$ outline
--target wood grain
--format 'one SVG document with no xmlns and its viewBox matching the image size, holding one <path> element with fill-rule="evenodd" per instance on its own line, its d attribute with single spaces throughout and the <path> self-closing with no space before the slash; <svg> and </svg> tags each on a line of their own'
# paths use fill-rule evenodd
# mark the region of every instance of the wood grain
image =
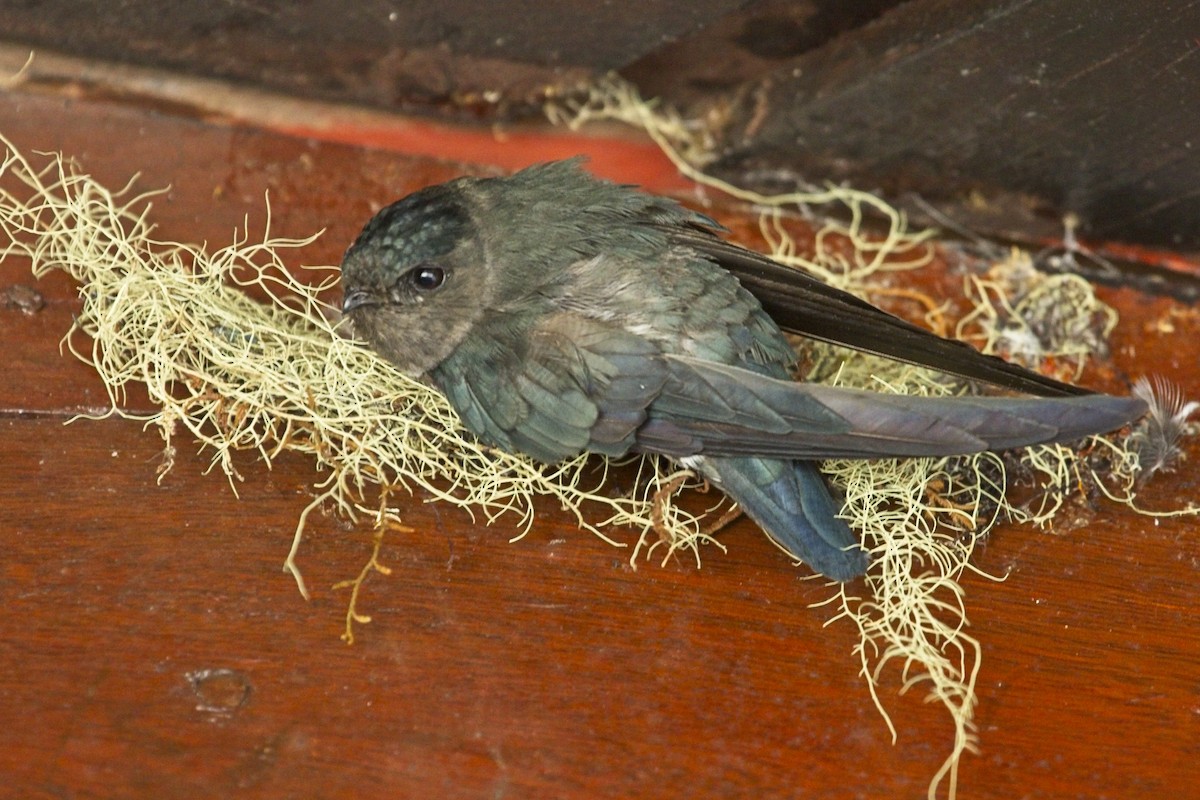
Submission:
<svg viewBox="0 0 1200 800">
<path fill-rule="evenodd" d="M 285 455 L 269 470 L 247 457 L 237 491 L 183 442 L 173 471 L 156 483 L 161 444 L 154 432 L 118 419 L 64 423 L 75 412 L 104 406 L 105 392 L 89 369 L 57 351 L 77 302 L 70 283 L 55 278 L 37 285 L 48 303 L 36 314 L 0 308 L 6 380 L 0 383 L 3 557 L 0 561 L 0 797 L 390 797 L 692 797 L 831 798 L 920 797 L 950 747 L 950 724 L 918 691 L 896 698 L 897 675 L 885 676 L 884 697 L 901 730 L 894 745 L 856 672 L 854 631 L 810 606 L 829 591 L 794 568 L 747 522 L 734 525 L 698 569 L 690 563 L 629 567 L 626 554 L 576 530 L 572 519 L 547 503 L 526 538 L 511 544 L 512 522 L 476 526 L 465 513 L 416 497 L 402 503 L 404 521 L 414 532 L 387 537 L 381 556 L 393 575 L 370 577 L 361 603 L 373 619 L 349 648 L 339 640 L 348 593 L 328 587 L 357 573 L 370 555 L 370 532 L 324 516 L 313 523 L 299 558 L 315 596 L 306 604 L 280 566 L 315 476 L 310 461 Z M 1200 528 L 1194 520 L 1150 521 L 1105 505 L 1085 529 L 1059 535 L 1005 527 L 981 548 L 980 566 L 1008 580 L 967 579 L 968 604 L 985 655 L 979 688 L 982 752 L 963 761 L 961 797 L 1196 797 L 1200 693 L 1196 591 Z M 148 186 L 172 184 L 155 210 L 164 236 L 224 243 L 245 214 L 261 224 L 263 191 L 270 189 L 276 233 L 299 236 L 325 226 L 329 232 L 303 256 L 308 263 L 333 262 L 372 209 L 404 192 L 460 171 L 449 164 L 240 130 L 113 104 L 0 94 L 0 130 L 23 148 L 64 149 L 113 186 L 140 169 Z M 1193 311 L 1125 292 L 1109 295 L 1126 316 L 1116 342 L 1117 364 L 1132 372 L 1153 367 L 1200 395 L 1196 366 L 1200 326 Z M 1151 487 L 1145 502 L 1165 507 L 1197 496 L 1196 447 L 1186 468 Z M 0 288 L 32 281 L 16 260 L 0 264 Z"/>
</svg>

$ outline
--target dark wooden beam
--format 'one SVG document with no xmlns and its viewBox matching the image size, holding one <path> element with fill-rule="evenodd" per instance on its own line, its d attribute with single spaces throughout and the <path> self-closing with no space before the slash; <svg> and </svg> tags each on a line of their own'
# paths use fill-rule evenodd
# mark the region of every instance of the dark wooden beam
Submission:
<svg viewBox="0 0 1200 800">
<path fill-rule="evenodd" d="M 215 3 L 83 0 L 47 0 L 33 4 L 5 4 L 0 9 L 0 40 L 53 50 L 88 59 L 126 63 L 243 83 L 303 96 L 401 110 L 462 116 L 474 113 L 491 121 L 507 115 L 539 113 L 543 97 L 590 77 L 625 66 L 667 43 L 686 37 L 745 4 L 748 0 L 612 0 L 600 4 L 586 0 L 503 0 L 481 3 L 471 0 L 415 0 L 406 2 L 315 0 L 303 3 L 266 3 L 244 0 Z"/>
<path fill-rule="evenodd" d="M 940 204 L 963 223 L 987 232 L 1035 237 L 1060 233 L 1063 214 L 1078 214 L 1084 236 L 1135 241 L 1194 251 L 1200 244 L 1200 64 L 1200 3 L 1190 0 L 1098 4 L 1089 0 L 915 0 L 895 7 L 875 21 L 782 64 L 768 77 L 739 89 L 739 105 L 725 131 L 721 172 L 739 176 L 757 172 L 778 176 L 782 168 L 812 180 L 848 180 L 864 188 L 880 188 L 897 199 L 912 191 Z"/>
</svg>

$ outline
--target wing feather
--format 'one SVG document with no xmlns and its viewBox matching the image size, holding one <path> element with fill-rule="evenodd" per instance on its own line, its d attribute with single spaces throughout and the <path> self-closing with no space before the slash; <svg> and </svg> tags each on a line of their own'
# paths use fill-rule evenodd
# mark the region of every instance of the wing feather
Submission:
<svg viewBox="0 0 1200 800">
<path fill-rule="evenodd" d="M 1073 396 L 1091 394 L 1089 390 L 1068 384 L 983 353 L 962 341 L 946 339 L 884 311 L 859 298 L 820 281 L 805 272 L 781 264 L 765 256 L 724 241 L 706 230 L 673 226 L 660 228 L 672 243 L 689 247 L 733 273 L 781 328 L 822 341 L 1038 396 Z"/>
<path fill-rule="evenodd" d="M 1069 398 L 952 397 L 936 398 L 885 394 L 776 379 L 736 367 L 679 356 L 665 356 L 667 377 L 646 423 L 638 432 L 639 448 L 675 456 L 753 456 L 806 459 L 952 455 L 1071 440 L 1117 428 L 1145 412 L 1141 400 L 1096 394 Z"/>
<path fill-rule="evenodd" d="M 636 444 L 636 432 L 647 419 L 648 408 L 660 392 L 666 373 L 659 347 L 616 326 L 569 313 L 557 313 L 530 320 L 524 336 L 502 338 L 483 332 L 466 342 L 431 375 L 451 400 L 468 428 L 490 443 L 524 452 L 541 461 L 555 463 L 588 450 L 608 455 L 623 455 Z M 499 341 L 516 342 L 510 349 L 500 349 Z"/>
</svg>

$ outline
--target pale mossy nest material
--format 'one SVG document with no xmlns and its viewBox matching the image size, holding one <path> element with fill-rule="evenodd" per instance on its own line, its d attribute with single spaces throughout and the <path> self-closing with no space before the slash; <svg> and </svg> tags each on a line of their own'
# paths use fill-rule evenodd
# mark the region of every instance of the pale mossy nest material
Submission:
<svg viewBox="0 0 1200 800">
<path fill-rule="evenodd" d="M 4 230 L 3 257 L 25 256 L 39 277 L 59 268 L 79 282 L 82 307 L 63 342 L 76 356 L 95 367 L 111 396 L 111 414 L 156 425 L 167 444 L 161 472 L 171 469 L 181 427 L 235 484 L 241 481 L 234 453 L 249 450 L 268 463 L 285 449 L 313 456 L 318 474 L 317 495 L 302 513 L 286 565 L 308 596 L 295 557 L 307 515 L 328 501 L 351 519 L 370 513 L 382 524 L 387 514 L 385 499 L 401 489 L 458 505 L 490 521 L 514 513 L 518 528 L 526 531 L 534 520 L 533 500 L 540 495 L 554 496 L 577 516 L 580 526 L 618 545 L 605 531 L 631 528 L 640 534 L 634 549 L 655 549 L 660 543 L 654 524 L 673 533 L 669 548 L 694 547 L 701 520 L 666 500 L 654 503 L 658 487 L 676 484 L 677 470 L 663 459 L 644 458 L 636 490 L 622 497 L 604 491 L 606 462 L 581 457 L 551 467 L 483 445 L 461 427 L 457 416 L 439 392 L 398 372 L 370 350 L 338 333 L 337 312 L 321 296 L 338 281 L 337 269 L 323 267 L 323 279 L 311 285 L 296 278 L 285 268 L 284 255 L 313 241 L 271 237 L 268 223 L 261 240 L 250 243 L 247 232 L 235 233 L 233 244 L 210 252 L 196 245 L 155 240 L 149 218 L 154 192 L 109 191 L 58 154 L 36 168 L 1 136 L 6 152 L 0 168 L 0 229 Z M 122 406 L 127 385 L 144 384 L 158 412 L 136 415 Z M 252 287 L 266 294 L 270 302 L 255 301 L 244 290 Z M 20 197 L 14 183 L 29 190 Z"/>
<path fill-rule="evenodd" d="M 114 414 L 156 426 L 167 444 L 163 470 L 171 468 L 176 441 L 197 442 L 237 487 L 236 452 L 251 451 L 268 463 L 285 449 L 311 455 L 316 468 L 315 497 L 301 513 L 286 565 L 306 592 L 295 558 L 308 514 L 328 502 L 352 520 L 369 515 L 380 532 L 399 521 L 396 492 L 452 503 L 489 522 L 510 514 L 518 535 L 533 523 L 536 497 L 554 496 L 583 528 L 631 551 L 631 564 L 659 550 L 664 558 L 682 549 L 697 555 L 721 509 L 692 513 L 671 500 L 702 483 L 662 458 L 637 458 L 637 479 L 624 495 L 605 487 L 607 462 L 591 457 L 549 467 L 484 446 L 465 431 L 441 394 L 397 372 L 370 350 L 343 337 L 322 294 L 338 280 L 332 268 L 314 285 L 296 279 L 285 266 L 287 253 L 311 241 L 273 238 L 268 228 L 254 242 L 244 230 L 226 247 L 209 252 L 199 246 L 155 240 L 149 218 L 153 193 L 109 192 L 63 156 L 51 155 L 35 166 L 2 138 L 6 151 L 0 169 L 0 226 L 5 234 L 2 257 L 25 256 L 38 276 L 60 268 L 79 282 L 82 308 L 64 342 L 77 356 L 94 366 L 108 389 Z M 829 462 L 825 469 L 846 493 L 845 514 L 874 555 L 862 598 L 833 587 L 828 605 L 859 629 L 861 673 L 886 720 L 877 690 L 885 666 L 900 663 L 904 689 L 928 681 L 929 697 L 948 709 L 956 732 L 952 752 L 929 786 L 932 798 L 943 784 L 954 794 L 959 756 L 976 743 L 974 685 L 981 664 L 979 642 L 969 635 L 960 575 L 968 569 L 973 544 L 995 521 L 1012 519 L 1047 524 L 1055 509 L 1084 483 L 1099 484 L 1114 499 L 1132 503 L 1137 459 L 1124 445 L 1098 438 L 1088 459 L 1060 446 L 1030 448 L 1015 460 L 988 454 L 967 458 Z M 679 117 L 649 107 L 626 85 L 610 80 L 579 101 L 558 105 L 559 119 L 617 118 L 647 129 L 689 176 L 766 208 L 761 224 L 777 258 L 848 290 L 869 296 L 881 273 L 918 268 L 928 262 L 927 232 L 911 232 L 900 214 L 872 195 L 836 187 L 771 199 L 711 181 L 678 154 L 678 145 L 690 141 L 698 159 L 703 147 Z M 893 392 L 945 394 L 966 391 L 962 384 L 909 367 L 814 345 L 807 354 L 810 378 Z M 811 251 L 800 253 L 781 223 L 781 207 L 811 209 L 834 205 L 844 221 L 822 223 Z M 989 339 L 992 331 L 1021 326 L 1019 305 L 981 290 L 966 333 Z M 1038 478 L 1040 502 L 1018 507 L 1006 501 L 1006 470 L 1014 467 Z M 139 416 L 122 407 L 128 384 L 143 384 L 159 411 Z M 353 609 L 363 577 L 380 565 L 377 550 L 353 585 L 348 623 L 366 620 Z M 1090 318 L 1100 306 L 1088 289 L 1079 309 Z M 246 293 L 250 287 L 269 298 L 264 304 Z"/>
</svg>

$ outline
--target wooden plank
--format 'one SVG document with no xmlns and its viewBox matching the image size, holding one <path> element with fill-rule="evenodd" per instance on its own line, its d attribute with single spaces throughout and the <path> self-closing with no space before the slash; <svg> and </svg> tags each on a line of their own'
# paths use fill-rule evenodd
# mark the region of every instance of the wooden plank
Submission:
<svg viewBox="0 0 1200 800">
<path fill-rule="evenodd" d="M 1200 5 L 1192 0 L 1099 4 L 1083 0 L 920 0 L 896 6 L 873 23 L 779 66 L 775 73 L 739 91 L 740 105 L 723 131 L 728 154 L 722 167 L 734 175 L 778 175 L 785 167 L 810 180 L 848 180 L 863 188 L 881 188 L 897 199 L 913 191 L 942 206 L 963 226 L 1035 239 L 1059 234 L 1064 213 L 1079 215 L 1084 236 L 1148 243 L 1180 250 L 1200 250 L 1195 221 L 1199 213 L 1200 123 L 1193 109 L 1200 103 L 1200 44 L 1189 34 L 1200 26 Z"/>
<path fill-rule="evenodd" d="M 685 37 L 744 5 L 747 0 L 692 0 L 686 3 L 615 0 L 599 4 L 582 0 L 556 0 L 550 3 L 492 2 L 483 7 L 473 0 L 446 0 L 397 3 L 386 0 L 359 0 L 350 7 L 336 0 L 317 0 L 299 4 L 144 2 L 109 3 L 102 0 L 46 0 L 35 7 L 17 3 L 0 7 L 0 40 L 40 51 L 61 52 L 94 61 L 107 61 L 255 85 L 298 96 L 465 119 L 500 121 L 516 116 L 540 118 L 544 98 L 573 89 L 576 84 L 621 67 L 673 40 Z"/>
<path fill-rule="evenodd" d="M 311 498 L 312 464 L 286 455 L 271 470 L 244 458 L 239 495 L 182 442 L 174 472 L 155 482 L 161 442 L 135 422 L 61 422 L 97 396 L 98 380 L 57 353 L 58 327 L 70 318 L 70 286 L 42 286 L 50 302 L 40 316 L 0 309 L 0 332 L 21 360 L 8 371 L 0 429 L 0 527 L 7 543 L 0 573 L 0 770 L 10 797 L 149 797 L 297 796 L 650 798 L 666 796 L 919 797 L 950 746 L 950 724 L 917 690 L 897 700 L 894 672 L 882 692 L 901 729 L 895 746 L 855 672 L 854 631 L 808 605 L 826 597 L 743 520 L 723 534 L 729 553 L 707 552 L 702 570 L 683 562 L 629 569 L 626 554 L 576 530 L 573 518 L 544 503 L 527 538 L 510 545 L 511 524 L 474 525 L 464 513 L 417 497 L 400 505 L 412 533 L 389 536 L 381 557 L 394 574 L 370 578 L 362 606 L 374 619 L 351 648 L 339 641 L 347 594 L 328 587 L 357 573 L 370 554 L 370 532 L 318 515 L 299 557 L 315 596 L 307 605 L 280 569 L 298 513 Z M 968 797 L 1185 796 L 1195 779 L 1198 629 L 1194 598 L 1200 539 L 1195 521 L 1152 522 L 1105 506 L 1086 529 L 1058 536 L 1007 527 L 995 533 L 980 553 L 979 566 L 1008 580 L 967 579 L 968 604 L 986 656 L 979 686 L 983 754 L 964 761 L 962 783 Z M 332 261 L 373 207 L 455 168 L 391 155 L 292 140 L 111 105 L 0 95 L 0 129 L 27 147 L 83 152 L 87 168 L 114 185 L 141 168 L 149 185 L 174 184 L 158 207 L 164 235 L 221 242 L 270 186 L 278 232 L 300 235 L 328 223 L 331 233 L 313 248 L 311 262 Z M 1198 395 L 1198 316 L 1167 301 L 1111 292 L 1126 318 L 1113 345 L 1121 369 L 1152 367 L 1182 380 L 1187 394 Z M 1196 496 L 1197 471 L 1192 466 L 1147 490 L 1146 504 L 1173 505 Z M 3 280 L 20 279 L 19 267 L 4 265 Z"/>
</svg>

